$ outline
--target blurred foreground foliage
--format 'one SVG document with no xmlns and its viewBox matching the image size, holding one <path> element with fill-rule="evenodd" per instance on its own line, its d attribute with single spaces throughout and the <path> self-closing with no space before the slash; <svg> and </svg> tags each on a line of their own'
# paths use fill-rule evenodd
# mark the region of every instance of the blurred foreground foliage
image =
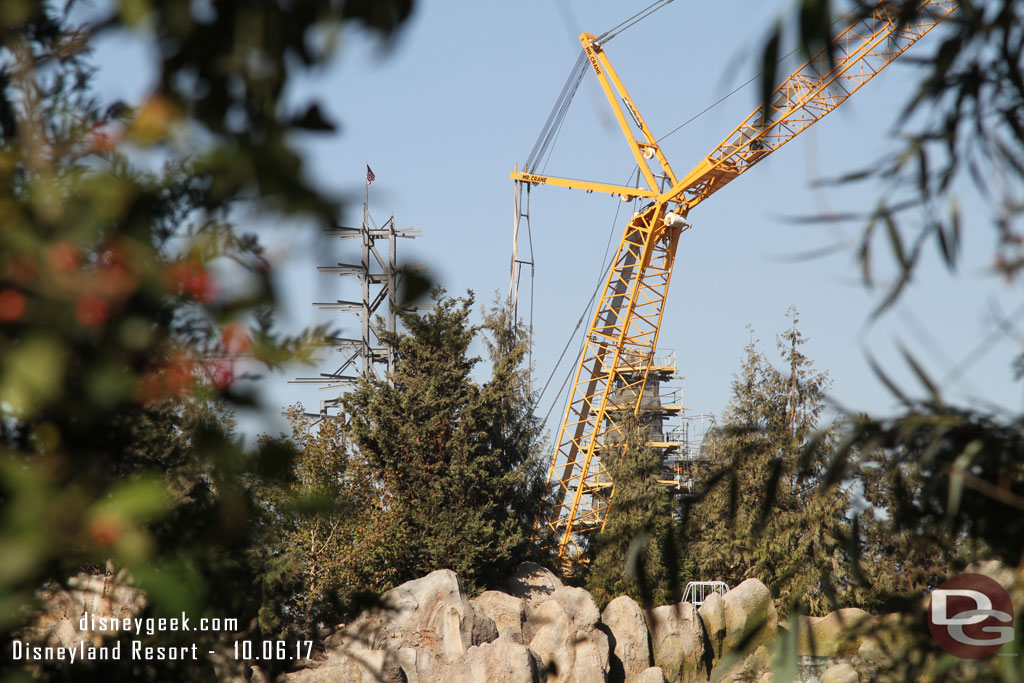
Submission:
<svg viewBox="0 0 1024 683">
<path fill-rule="evenodd" d="M 290 477 L 291 451 L 278 447 L 246 450 L 233 435 L 232 410 L 256 403 L 239 379 L 294 359 L 308 359 L 328 331 L 319 328 L 288 339 L 272 331 L 272 313 L 279 300 L 270 266 L 254 236 L 232 222 L 242 211 L 269 221 L 299 219 L 318 225 L 333 224 L 339 204 L 306 180 L 294 133 L 334 130 L 319 102 L 307 102 L 299 111 L 284 96 L 290 79 L 329 60 L 343 25 L 353 20 L 388 38 L 411 13 L 411 0 L 333 3 L 197 2 L 119 2 L 98 5 L 1 0 L 0 8 L 0 522 L 0 633 L 10 635 L 30 620 L 38 589 L 111 559 L 149 593 L 149 613 L 240 618 L 242 630 L 252 633 L 260 596 L 244 588 L 257 583 L 243 547 L 250 541 L 250 496 L 243 486 L 246 475 Z M 105 102 L 92 87 L 91 49 L 96 40 L 126 35 L 150 44 L 155 86 L 140 102 Z M 124 679 L 166 675 L 140 663 Z M 209 672 L 177 670 L 178 679 L 210 678 Z M 77 667 L 76 681 L 100 673 Z"/>
</svg>

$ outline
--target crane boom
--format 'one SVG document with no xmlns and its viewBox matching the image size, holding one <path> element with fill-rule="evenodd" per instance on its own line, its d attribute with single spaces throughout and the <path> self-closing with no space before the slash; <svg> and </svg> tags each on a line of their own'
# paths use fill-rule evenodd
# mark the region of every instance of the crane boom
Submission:
<svg viewBox="0 0 1024 683">
<path fill-rule="evenodd" d="M 880 71 L 898 57 L 957 7 L 957 0 L 932 0 L 921 3 L 921 7 L 931 9 L 914 22 L 901 25 L 889 13 L 889 7 L 883 4 L 836 36 L 832 43 L 832 60 L 823 48 L 777 87 L 769 101 L 767 121 L 760 108 L 752 113 L 690 172 L 659 197 L 659 201 L 673 201 L 683 205 L 689 210 L 835 109 Z"/>
<path fill-rule="evenodd" d="M 918 21 L 902 24 L 883 3 L 834 38 L 831 60 L 824 48 L 793 73 L 770 96 L 767 107 L 756 110 L 685 176 L 678 179 L 594 35 L 583 33 L 579 39 L 638 164 L 647 187 L 634 188 L 540 175 L 527 168 L 510 174 L 519 184 L 548 184 L 653 200 L 628 222 L 605 282 L 579 360 L 547 480 L 557 486 L 557 496 L 543 522 L 557 539 L 559 555 L 566 567 L 585 550 L 586 535 L 603 529 L 615 486 L 597 453 L 621 430 L 621 410 L 638 414 L 654 356 L 679 238 L 689 224 L 685 221 L 688 211 L 829 113 L 957 8 L 957 0 L 923 0 Z"/>
</svg>

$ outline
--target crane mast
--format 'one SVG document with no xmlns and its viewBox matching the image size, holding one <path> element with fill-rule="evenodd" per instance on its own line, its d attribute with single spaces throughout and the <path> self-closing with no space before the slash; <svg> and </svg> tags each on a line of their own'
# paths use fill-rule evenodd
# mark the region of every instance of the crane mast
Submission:
<svg viewBox="0 0 1024 683">
<path fill-rule="evenodd" d="M 559 556 L 567 569 L 586 548 L 586 537 L 604 528 L 615 485 L 601 461 L 599 450 L 608 446 L 622 428 L 620 415 L 639 413 L 655 352 L 679 238 L 689 224 L 686 219 L 690 210 L 833 110 L 957 8 L 957 0 L 923 0 L 916 20 L 902 24 L 884 2 L 835 37 L 830 50 L 822 49 L 788 77 L 774 91 L 765 106 L 755 110 L 685 176 L 677 177 L 611 64 L 600 42 L 588 32 L 579 36 L 582 47 L 635 158 L 646 187 L 628 187 L 535 174 L 531 168 L 516 169 L 510 176 L 520 184 L 562 186 L 650 200 L 627 224 L 599 298 L 576 370 L 547 480 L 557 488 L 555 501 L 542 520 L 557 540 Z"/>
</svg>

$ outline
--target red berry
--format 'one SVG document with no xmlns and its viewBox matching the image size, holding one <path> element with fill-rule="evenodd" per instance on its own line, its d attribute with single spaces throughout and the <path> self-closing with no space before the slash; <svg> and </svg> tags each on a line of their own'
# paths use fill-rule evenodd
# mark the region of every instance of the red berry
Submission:
<svg viewBox="0 0 1024 683">
<path fill-rule="evenodd" d="M 12 289 L 4 289 L 0 294 L 0 322 L 9 323 L 16 322 L 22 318 L 27 308 L 27 304 L 24 295 L 17 291 Z"/>
<path fill-rule="evenodd" d="M 100 297 L 93 295 L 85 295 L 78 299 L 75 306 L 75 316 L 79 324 L 88 327 L 96 327 L 100 325 L 107 319 L 109 311 L 106 302 Z"/>
</svg>

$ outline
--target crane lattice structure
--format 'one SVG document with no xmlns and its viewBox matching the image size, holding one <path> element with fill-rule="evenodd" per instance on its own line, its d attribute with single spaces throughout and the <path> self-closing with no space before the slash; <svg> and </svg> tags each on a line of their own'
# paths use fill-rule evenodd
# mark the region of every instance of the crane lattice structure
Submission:
<svg viewBox="0 0 1024 683">
<path fill-rule="evenodd" d="M 689 211 L 839 106 L 843 102 L 958 7 L 956 0 L 923 0 L 916 20 L 903 23 L 884 2 L 833 38 L 831 50 L 822 49 L 782 82 L 762 106 L 752 113 L 687 174 L 677 177 L 602 48 L 604 40 L 586 32 L 580 36 L 583 52 L 525 167 L 510 174 L 520 189 L 543 184 L 619 195 L 624 201 L 642 197 L 650 202 L 628 222 L 601 293 L 579 360 L 547 480 L 558 487 L 556 501 L 543 522 L 557 539 L 559 555 L 566 569 L 585 551 L 588 534 L 603 530 L 615 486 L 597 454 L 603 444 L 611 444 L 622 426 L 615 419 L 624 409 L 638 415 L 651 370 L 679 239 L 687 228 Z M 535 170 L 588 64 L 595 73 L 637 163 L 646 187 L 628 187 L 535 174 Z"/>
<path fill-rule="evenodd" d="M 361 247 L 360 263 L 340 263 L 317 267 L 318 273 L 344 276 L 356 276 L 360 284 L 361 297 L 359 301 L 337 299 L 332 302 L 313 302 L 317 308 L 355 315 L 360 322 L 360 338 L 337 337 L 332 340 L 335 350 L 342 355 L 341 365 L 331 372 L 320 373 L 317 377 L 300 377 L 288 382 L 292 384 L 319 385 L 323 391 L 343 391 L 357 386 L 360 377 L 380 379 L 379 366 L 388 374 L 394 369 L 395 357 L 394 349 L 381 340 L 373 320 L 385 306 L 384 330 L 395 333 L 398 308 L 398 278 L 402 270 L 421 269 L 421 264 L 397 266 L 397 239 L 402 238 L 411 239 L 422 234 L 417 229 L 397 227 L 393 213 L 383 225 L 378 225 L 370 213 L 368 205 L 368 183 L 364 197 L 362 222 L 358 228 L 341 226 L 324 229 L 325 235 L 343 240 L 359 239 Z M 320 401 L 320 418 L 328 417 L 328 410 L 340 407 L 340 399 L 336 397 Z M 377 248 L 377 241 L 387 241 L 386 258 Z"/>
</svg>

